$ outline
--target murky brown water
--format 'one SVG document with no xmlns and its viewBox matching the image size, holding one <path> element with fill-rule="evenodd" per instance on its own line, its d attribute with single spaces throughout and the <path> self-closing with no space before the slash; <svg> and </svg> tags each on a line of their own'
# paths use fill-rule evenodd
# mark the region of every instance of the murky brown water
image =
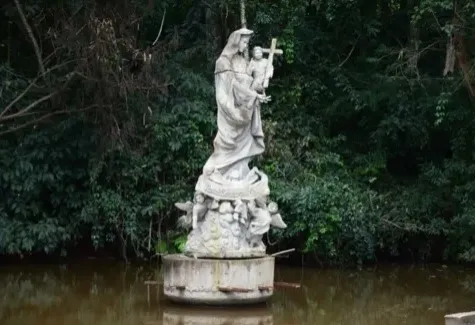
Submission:
<svg viewBox="0 0 475 325">
<path fill-rule="evenodd" d="M 156 325 L 271 325 L 344 325 L 435 325 L 444 323 L 443 317 L 445 313 L 475 310 L 475 270 L 458 268 L 385 266 L 359 272 L 355 271 L 277 268 L 276 280 L 301 283 L 303 288 L 279 290 L 267 305 L 255 307 L 230 308 L 189 308 L 165 302 L 156 287 L 152 287 L 148 296 L 144 281 L 160 276 L 150 267 L 126 267 L 122 265 L 93 262 L 60 266 L 0 267 L 0 324 L 5 325 Z"/>
</svg>

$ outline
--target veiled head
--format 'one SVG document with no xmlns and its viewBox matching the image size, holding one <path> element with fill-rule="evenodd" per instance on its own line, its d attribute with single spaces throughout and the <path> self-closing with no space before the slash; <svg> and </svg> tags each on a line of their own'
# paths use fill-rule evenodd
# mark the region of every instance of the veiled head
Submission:
<svg viewBox="0 0 475 325">
<path fill-rule="evenodd" d="M 250 38 L 254 31 L 244 28 L 242 28 L 233 32 L 232 32 L 228 39 L 226 46 L 223 50 L 222 55 L 231 57 L 236 54 L 244 52 L 248 47 L 249 42 Z"/>
</svg>

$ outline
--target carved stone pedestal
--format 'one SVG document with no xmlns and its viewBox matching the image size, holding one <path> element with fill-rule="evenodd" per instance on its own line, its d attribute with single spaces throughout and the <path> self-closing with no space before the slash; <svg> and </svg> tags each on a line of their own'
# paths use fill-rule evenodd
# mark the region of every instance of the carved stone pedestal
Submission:
<svg viewBox="0 0 475 325">
<path fill-rule="evenodd" d="M 243 180 L 232 180 L 226 179 L 217 171 L 210 175 L 201 175 L 195 188 L 195 194 L 193 202 L 189 201 L 185 203 L 176 203 L 177 207 L 187 213 L 180 218 L 182 226 L 192 228 L 186 243 L 184 254 L 191 257 L 206 258 L 249 258 L 262 257 L 266 255 L 266 248 L 262 241 L 263 235 L 269 231 L 270 227 L 286 228 L 275 202 L 269 201 L 269 190 L 267 176 L 254 167 Z"/>
<path fill-rule="evenodd" d="M 168 255 L 163 257 L 164 291 L 164 295 L 169 299 L 176 302 L 195 304 L 222 305 L 252 304 L 266 301 L 273 295 L 274 269 L 275 257 L 266 256 L 258 258 L 236 259 L 203 259 L 191 258 L 180 254 L 178 255 Z"/>
</svg>

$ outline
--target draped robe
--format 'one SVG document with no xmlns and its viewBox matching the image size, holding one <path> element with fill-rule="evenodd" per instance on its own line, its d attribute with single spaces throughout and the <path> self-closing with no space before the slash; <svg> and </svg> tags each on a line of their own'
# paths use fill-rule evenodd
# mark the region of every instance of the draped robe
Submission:
<svg viewBox="0 0 475 325">
<path fill-rule="evenodd" d="M 260 112 L 260 105 L 257 99 L 257 93 L 250 88 L 253 78 L 246 73 L 247 62 L 240 54 L 236 54 L 231 58 L 222 54 L 216 62 L 215 75 L 216 100 L 218 109 L 217 114 L 217 121 L 218 131 L 214 141 L 214 151 L 206 163 L 203 169 L 209 171 L 217 169 L 226 176 L 238 173 L 238 179 L 244 178 L 249 171 L 248 164 L 251 158 L 264 152 L 264 146 L 262 126 Z"/>
</svg>

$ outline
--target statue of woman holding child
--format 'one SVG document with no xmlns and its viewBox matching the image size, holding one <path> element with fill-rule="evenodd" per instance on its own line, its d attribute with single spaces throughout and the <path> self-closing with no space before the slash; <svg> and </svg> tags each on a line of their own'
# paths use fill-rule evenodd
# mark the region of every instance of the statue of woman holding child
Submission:
<svg viewBox="0 0 475 325">
<path fill-rule="evenodd" d="M 260 109 L 260 104 L 270 102 L 270 97 L 265 95 L 263 82 L 273 74 L 272 64 L 262 57 L 262 49 L 257 46 L 252 61 L 248 62 L 243 54 L 247 50 L 252 31 L 243 27 L 231 34 L 224 49 L 216 62 L 215 71 L 215 82 L 217 109 L 217 132 L 214 142 L 214 151 L 203 168 L 203 173 L 198 180 L 195 189 L 195 198 L 193 202 L 175 203 L 178 208 L 186 212 L 180 219 L 181 224 L 192 228 L 185 246 L 185 254 L 197 257 L 244 257 L 265 255 L 265 246 L 262 242 L 262 237 L 271 227 L 286 228 L 275 202 L 268 202 L 269 190 L 267 176 L 255 168 L 249 169 L 248 164 L 252 158 L 263 153 L 265 148 Z"/>
<path fill-rule="evenodd" d="M 262 154 L 265 150 L 260 112 L 260 103 L 270 102 L 270 97 L 261 94 L 252 88 L 253 78 L 248 72 L 248 62 L 242 54 L 247 50 L 252 31 L 242 28 L 231 34 L 226 45 L 216 63 L 215 74 L 216 101 L 218 106 L 217 117 L 218 131 L 214 141 L 214 151 L 203 168 L 204 174 L 208 174 L 217 169 L 224 177 L 234 179 L 243 179 L 249 172 L 248 164 L 252 157 Z"/>
</svg>

